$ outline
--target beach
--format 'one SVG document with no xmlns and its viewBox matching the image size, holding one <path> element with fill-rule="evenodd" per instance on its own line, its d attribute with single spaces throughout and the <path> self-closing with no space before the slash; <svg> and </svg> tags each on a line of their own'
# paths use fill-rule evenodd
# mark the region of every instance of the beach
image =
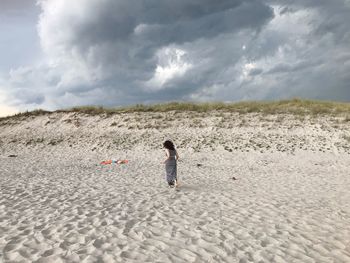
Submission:
<svg viewBox="0 0 350 263">
<path fill-rule="evenodd" d="M 323 116 L 317 117 L 308 116 L 248 114 L 214 112 L 210 114 L 181 112 L 151 113 L 131 113 L 93 116 L 74 112 L 60 112 L 35 116 L 0 120 L 0 262 L 241 262 L 350 262 L 350 122 L 340 117 Z M 180 186 L 178 190 L 167 187 L 163 161 L 165 157 L 162 144 L 165 139 L 173 140 L 179 152 L 178 171 Z M 128 159 L 128 164 L 99 165 L 101 161 L 110 159 Z"/>
</svg>

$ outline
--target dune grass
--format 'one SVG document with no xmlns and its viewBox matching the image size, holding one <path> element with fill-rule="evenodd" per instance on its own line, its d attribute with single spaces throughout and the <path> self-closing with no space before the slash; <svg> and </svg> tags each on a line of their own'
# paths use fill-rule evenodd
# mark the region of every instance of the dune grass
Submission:
<svg viewBox="0 0 350 263">
<path fill-rule="evenodd" d="M 184 112 L 204 112 L 217 111 L 236 112 L 241 114 L 250 113 L 277 114 L 311 115 L 315 116 L 320 115 L 341 115 L 350 116 L 350 103 L 321 101 L 313 100 L 291 99 L 293 100 L 269 101 L 251 101 L 232 103 L 214 102 L 202 103 L 180 102 L 175 102 L 160 104 L 147 105 L 139 104 L 131 106 L 111 108 L 107 108 L 99 106 L 84 106 L 54 111 L 57 112 L 77 112 L 92 115 L 96 115 L 105 114 L 109 115 L 114 114 L 140 112 L 167 112 L 171 111 Z M 38 109 L 33 111 L 20 113 L 9 117 L 1 118 L 0 119 L 43 115 L 53 113 L 53 112 Z"/>
<path fill-rule="evenodd" d="M 202 103 L 180 102 L 173 102 L 162 104 L 145 105 L 139 104 L 131 106 L 114 108 L 92 107 L 93 106 L 74 107 L 65 111 L 82 112 L 87 114 L 116 113 L 143 112 L 162 112 L 177 111 L 181 112 L 188 111 L 200 112 L 219 111 L 237 112 L 242 114 L 247 113 L 255 113 L 276 114 L 280 113 L 301 115 L 310 114 L 314 115 L 325 114 L 350 114 L 350 103 L 333 102 L 312 100 L 292 99 L 293 100 L 270 101 L 251 101 L 232 103 L 214 102 Z"/>
</svg>

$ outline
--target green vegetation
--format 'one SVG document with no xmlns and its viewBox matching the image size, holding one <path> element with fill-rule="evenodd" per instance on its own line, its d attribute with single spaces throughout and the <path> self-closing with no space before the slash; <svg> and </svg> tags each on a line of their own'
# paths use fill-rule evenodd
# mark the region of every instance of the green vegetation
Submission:
<svg viewBox="0 0 350 263">
<path fill-rule="evenodd" d="M 292 99 L 294 100 L 270 101 L 252 101 L 233 103 L 214 102 L 210 103 L 198 103 L 178 102 L 174 102 L 163 104 L 146 105 L 138 104 L 133 106 L 114 108 L 109 108 L 86 106 L 64 110 L 70 112 L 80 112 L 88 114 L 99 114 L 103 113 L 108 114 L 119 113 L 142 112 L 166 112 L 173 111 L 180 112 L 189 111 L 198 112 L 221 111 L 236 112 L 244 114 L 245 113 L 255 113 L 276 114 L 280 113 L 301 115 L 310 114 L 314 115 L 325 114 L 331 114 L 335 115 L 342 114 L 350 114 L 350 103 L 331 102 L 310 100 Z"/>
<path fill-rule="evenodd" d="M 309 114 L 317 115 L 320 114 L 335 114 L 350 113 L 350 103 L 329 102 L 309 100 L 293 99 L 294 100 L 271 101 L 272 102 L 266 101 L 260 102 L 256 101 L 252 101 L 233 103 L 214 102 L 210 103 L 198 103 L 174 102 L 163 104 L 146 105 L 138 104 L 133 106 L 116 108 L 90 107 L 76 107 L 72 109 L 68 109 L 67 111 L 81 112 L 88 114 L 98 114 L 105 113 L 109 114 L 114 113 L 143 112 L 154 112 L 183 111 L 206 112 L 215 110 L 220 111 L 225 111 L 242 113 L 263 113 L 268 114 L 287 113 L 300 115 Z"/>
<path fill-rule="evenodd" d="M 241 114 L 250 113 L 277 114 L 312 115 L 344 115 L 349 116 L 350 112 L 350 103 L 332 102 L 311 100 L 293 99 L 292 100 L 270 101 L 252 101 L 233 103 L 214 102 L 210 103 L 200 103 L 178 102 L 174 102 L 163 104 L 145 105 L 139 104 L 132 106 L 112 108 L 108 108 L 92 106 L 85 106 L 55 111 L 58 112 L 77 112 L 92 115 L 108 114 L 107 115 L 122 113 L 145 112 L 152 112 L 156 113 L 173 111 L 178 112 L 184 112 L 188 111 L 195 112 L 204 112 L 217 111 L 236 112 Z M 36 111 L 21 113 L 17 114 L 11 117 L 1 118 L 3 119 L 17 117 L 22 117 L 42 115 L 50 113 L 52 112 L 41 110 L 34 110 Z M 346 121 L 348 121 L 348 117 L 346 117 Z"/>
</svg>

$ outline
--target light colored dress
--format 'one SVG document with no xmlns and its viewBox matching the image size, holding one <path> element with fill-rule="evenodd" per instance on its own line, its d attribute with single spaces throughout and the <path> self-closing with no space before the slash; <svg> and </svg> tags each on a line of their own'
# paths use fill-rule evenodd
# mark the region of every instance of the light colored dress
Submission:
<svg viewBox="0 0 350 263">
<path fill-rule="evenodd" d="M 176 150 L 169 150 L 169 158 L 166 162 L 165 164 L 166 174 L 166 179 L 169 185 L 173 185 L 175 181 L 176 179 L 177 181 L 177 165 L 176 154 Z"/>
</svg>

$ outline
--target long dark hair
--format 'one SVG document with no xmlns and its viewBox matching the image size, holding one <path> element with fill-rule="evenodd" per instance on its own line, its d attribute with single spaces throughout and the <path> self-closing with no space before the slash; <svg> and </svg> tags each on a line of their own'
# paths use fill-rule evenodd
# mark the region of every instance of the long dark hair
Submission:
<svg viewBox="0 0 350 263">
<path fill-rule="evenodd" d="M 175 148 L 173 142 L 169 140 L 166 140 L 163 144 L 164 148 L 168 149 L 169 150 L 175 150 Z"/>
</svg>

